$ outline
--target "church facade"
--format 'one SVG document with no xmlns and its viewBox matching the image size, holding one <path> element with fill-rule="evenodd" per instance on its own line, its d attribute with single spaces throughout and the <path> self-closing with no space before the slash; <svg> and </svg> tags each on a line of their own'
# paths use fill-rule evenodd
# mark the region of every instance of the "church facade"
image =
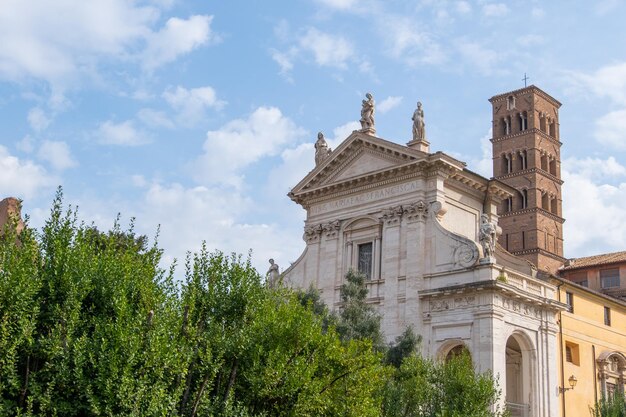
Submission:
<svg viewBox="0 0 626 417">
<path fill-rule="evenodd" d="M 319 289 L 323 300 L 332 308 L 340 308 L 339 290 L 346 273 L 352 268 L 366 275 L 370 302 L 377 306 L 383 318 L 383 329 L 388 340 L 392 340 L 410 326 L 423 337 L 422 352 L 430 357 L 443 358 L 459 350 L 468 350 L 478 371 L 491 370 L 499 379 L 505 401 L 514 416 L 555 416 L 559 414 L 558 317 L 568 306 L 557 299 L 557 285 L 541 277 L 544 271 L 555 271 L 562 256 L 558 123 L 558 102 L 532 85 L 524 89 L 491 98 L 494 111 L 494 178 L 487 179 L 467 169 L 464 163 L 441 152 L 431 153 L 425 133 L 423 114 L 420 104 L 414 115 L 413 140 L 405 146 L 377 137 L 373 117 L 373 99 L 370 94 L 363 102 L 362 129 L 351 134 L 333 151 L 327 148 L 321 133 L 316 144 L 316 166 L 288 195 L 307 211 L 304 232 L 306 247 L 299 259 L 284 272 L 284 281 L 294 287 Z"/>
</svg>

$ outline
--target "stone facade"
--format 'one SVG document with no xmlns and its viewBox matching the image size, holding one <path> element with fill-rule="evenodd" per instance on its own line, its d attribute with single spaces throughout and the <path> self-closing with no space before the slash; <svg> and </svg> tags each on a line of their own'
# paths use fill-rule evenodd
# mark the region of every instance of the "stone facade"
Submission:
<svg viewBox="0 0 626 417">
<path fill-rule="evenodd" d="M 307 246 L 299 259 L 283 273 L 283 282 L 295 287 L 306 288 L 312 285 L 321 291 L 322 299 L 332 308 L 340 307 L 339 290 L 345 275 L 351 268 L 368 275 L 369 302 L 378 307 L 383 319 L 383 329 L 388 340 L 392 340 L 410 326 L 423 337 L 423 353 L 432 357 L 446 357 L 450 351 L 461 347 L 469 350 L 478 371 L 490 370 L 500 377 L 506 400 L 511 409 L 537 416 L 553 416 L 558 414 L 556 314 L 566 306 L 555 300 L 555 286 L 536 277 L 536 268 L 528 262 L 512 255 L 486 238 L 500 232 L 498 208 L 517 191 L 501 181 L 486 179 L 466 169 L 465 164 L 441 152 L 429 153 L 419 148 L 403 146 L 374 136 L 365 131 L 355 131 L 291 191 L 289 197 L 308 211 L 303 236 Z"/>
</svg>

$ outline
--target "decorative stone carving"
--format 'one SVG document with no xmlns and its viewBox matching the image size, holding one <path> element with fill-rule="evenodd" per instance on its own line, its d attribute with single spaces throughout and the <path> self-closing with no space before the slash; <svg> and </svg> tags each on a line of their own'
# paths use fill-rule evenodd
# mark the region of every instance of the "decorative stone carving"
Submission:
<svg viewBox="0 0 626 417">
<path fill-rule="evenodd" d="M 483 253 L 483 258 L 479 259 L 481 264 L 491 264 L 496 262 L 494 256 L 495 252 L 496 234 L 497 226 L 493 223 L 489 221 L 488 215 L 482 213 L 481 218 L 481 222 L 479 234 L 479 240 L 482 247 Z"/>
<path fill-rule="evenodd" d="M 382 211 L 382 218 L 384 222 L 388 225 L 396 225 L 400 223 L 403 211 L 402 205 L 398 205 Z"/>
<path fill-rule="evenodd" d="M 450 304 L 449 300 L 443 299 L 445 300 L 431 300 L 430 303 L 430 310 L 433 311 L 442 311 L 447 310 L 450 308 Z"/>
<path fill-rule="evenodd" d="M 413 141 L 425 141 L 426 139 L 425 127 L 424 112 L 422 108 L 422 103 L 417 101 L 417 108 L 414 112 L 412 117 L 413 123 Z"/>
<path fill-rule="evenodd" d="M 403 207 L 403 211 L 405 216 L 406 216 L 408 221 L 418 220 L 421 221 L 425 221 L 429 211 L 427 204 L 422 201 L 415 202 L 416 203 Z"/>
<path fill-rule="evenodd" d="M 307 244 L 315 243 L 315 242 L 319 241 L 322 231 L 322 226 L 320 225 L 316 225 L 314 226 L 305 226 L 303 239 L 305 240 Z"/>
<path fill-rule="evenodd" d="M 522 314 L 527 317 L 532 317 L 540 319 L 542 313 L 541 309 L 529 304 L 516 300 L 507 297 L 503 297 L 501 301 L 501 306 L 506 310 L 511 311 Z"/>
<path fill-rule="evenodd" d="M 341 221 L 338 220 L 331 222 L 322 225 L 322 230 L 326 237 L 330 239 L 333 238 L 337 238 L 340 227 L 340 222 Z"/>
<path fill-rule="evenodd" d="M 454 252 L 455 264 L 460 266 L 464 268 L 468 268 L 474 266 L 479 258 L 479 254 L 478 249 L 475 244 L 468 243 L 462 243 L 458 246 L 456 248 Z"/>
<path fill-rule="evenodd" d="M 366 93 L 366 99 L 362 100 L 362 104 L 361 117 L 360 122 L 362 127 L 361 132 L 372 134 L 376 134 L 374 117 L 375 111 L 375 102 L 371 93 Z"/>
<path fill-rule="evenodd" d="M 462 296 L 464 297 L 459 297 L 455 298 L 454 303 L 455 301 L 455 308 L 460 308 L 465 307 L 472 306 L 476 304 L 476 297 L 474 296 Z"/>
<path fill-rule="evenodd" d="M 266 283 L 269 288 L 276 288 L 279 284 L 280 275 L 279 270 L 279 266 L 274 261 L 274 259 L 269 259 L 270 266 L 266 274 Z"/>
<path fill-rule="evenodd" d="M 319 131 L 318 138 L 315 144 L 315 162 L 316 166 L 322 163 L 329 156 L 332 151 L 328 146 L 327 142 L 325 141 L 323 133 Z"/>
</svg>

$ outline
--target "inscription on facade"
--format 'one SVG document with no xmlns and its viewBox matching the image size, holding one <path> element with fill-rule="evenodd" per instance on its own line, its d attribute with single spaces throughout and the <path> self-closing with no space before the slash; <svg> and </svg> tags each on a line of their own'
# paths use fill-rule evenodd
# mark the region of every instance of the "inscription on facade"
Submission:
<svg viewBox="0 0 626 417">
<path fill-rule="evenodd" d="M 385 199 L 389 197 L 411 192 L 417 190 L 419 186 L 419 181 L 413 181 L 407 183 L 395 185 L 347 197 L 329 202 L 317 204 L 311 206 L 311 214 L 317 214 L 333 210 L 350 207 L 360 204 Z"/>
</svg>

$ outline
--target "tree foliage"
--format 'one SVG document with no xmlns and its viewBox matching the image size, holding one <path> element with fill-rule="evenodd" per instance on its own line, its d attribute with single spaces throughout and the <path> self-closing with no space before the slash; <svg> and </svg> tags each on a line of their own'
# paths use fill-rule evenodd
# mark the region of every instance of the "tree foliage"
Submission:
<svg viewBox="0 0 626 417">
<path fill-rule="evenodd" d="M 283 288 L 268 289 L 248 258 L 209 251 L 204 245 L 198 254 L 189 254 L 184 264 L 184 279 L 175 279 L 175 264 L 167 271 L 160 267 L 162 251 L 134 232 L 133 223 L 124 231 L 117 220 L 107 233 L 79 222 L 76 209 L 63 209 L 60 191 L 54 202 L 50 217 L 39 234 L 28 227 L 17 234 L 15 224 L 0 235 L 0 415 L 33 416 L 221 416 L 225 417 L 302 416 L 458 415 L 458 410 L 476 410 L 476 416 L 483 416 L 497 394 L 492 378 L 474 374 L 471 362 L 440 364 L 422 359 L 416 352 L 420 338 L 408 330 L 391 346 L 385 345 L 380 326 L 380 317 L 368 303 L 364 277 L 350 272 L 341 290 L 343 307 L 338 314 L 330 313 L 315 290 L 297 293 Z M 415 414 L 427 409 L 440 414 Z"/>
<path fill-rule="evenodd" d="M 603 396 L 594 406 L 591 410 L 591 417 L 626 417 L 626 399 L 622 390 L 617 390 L 609 396 Z"/>
</svg>

